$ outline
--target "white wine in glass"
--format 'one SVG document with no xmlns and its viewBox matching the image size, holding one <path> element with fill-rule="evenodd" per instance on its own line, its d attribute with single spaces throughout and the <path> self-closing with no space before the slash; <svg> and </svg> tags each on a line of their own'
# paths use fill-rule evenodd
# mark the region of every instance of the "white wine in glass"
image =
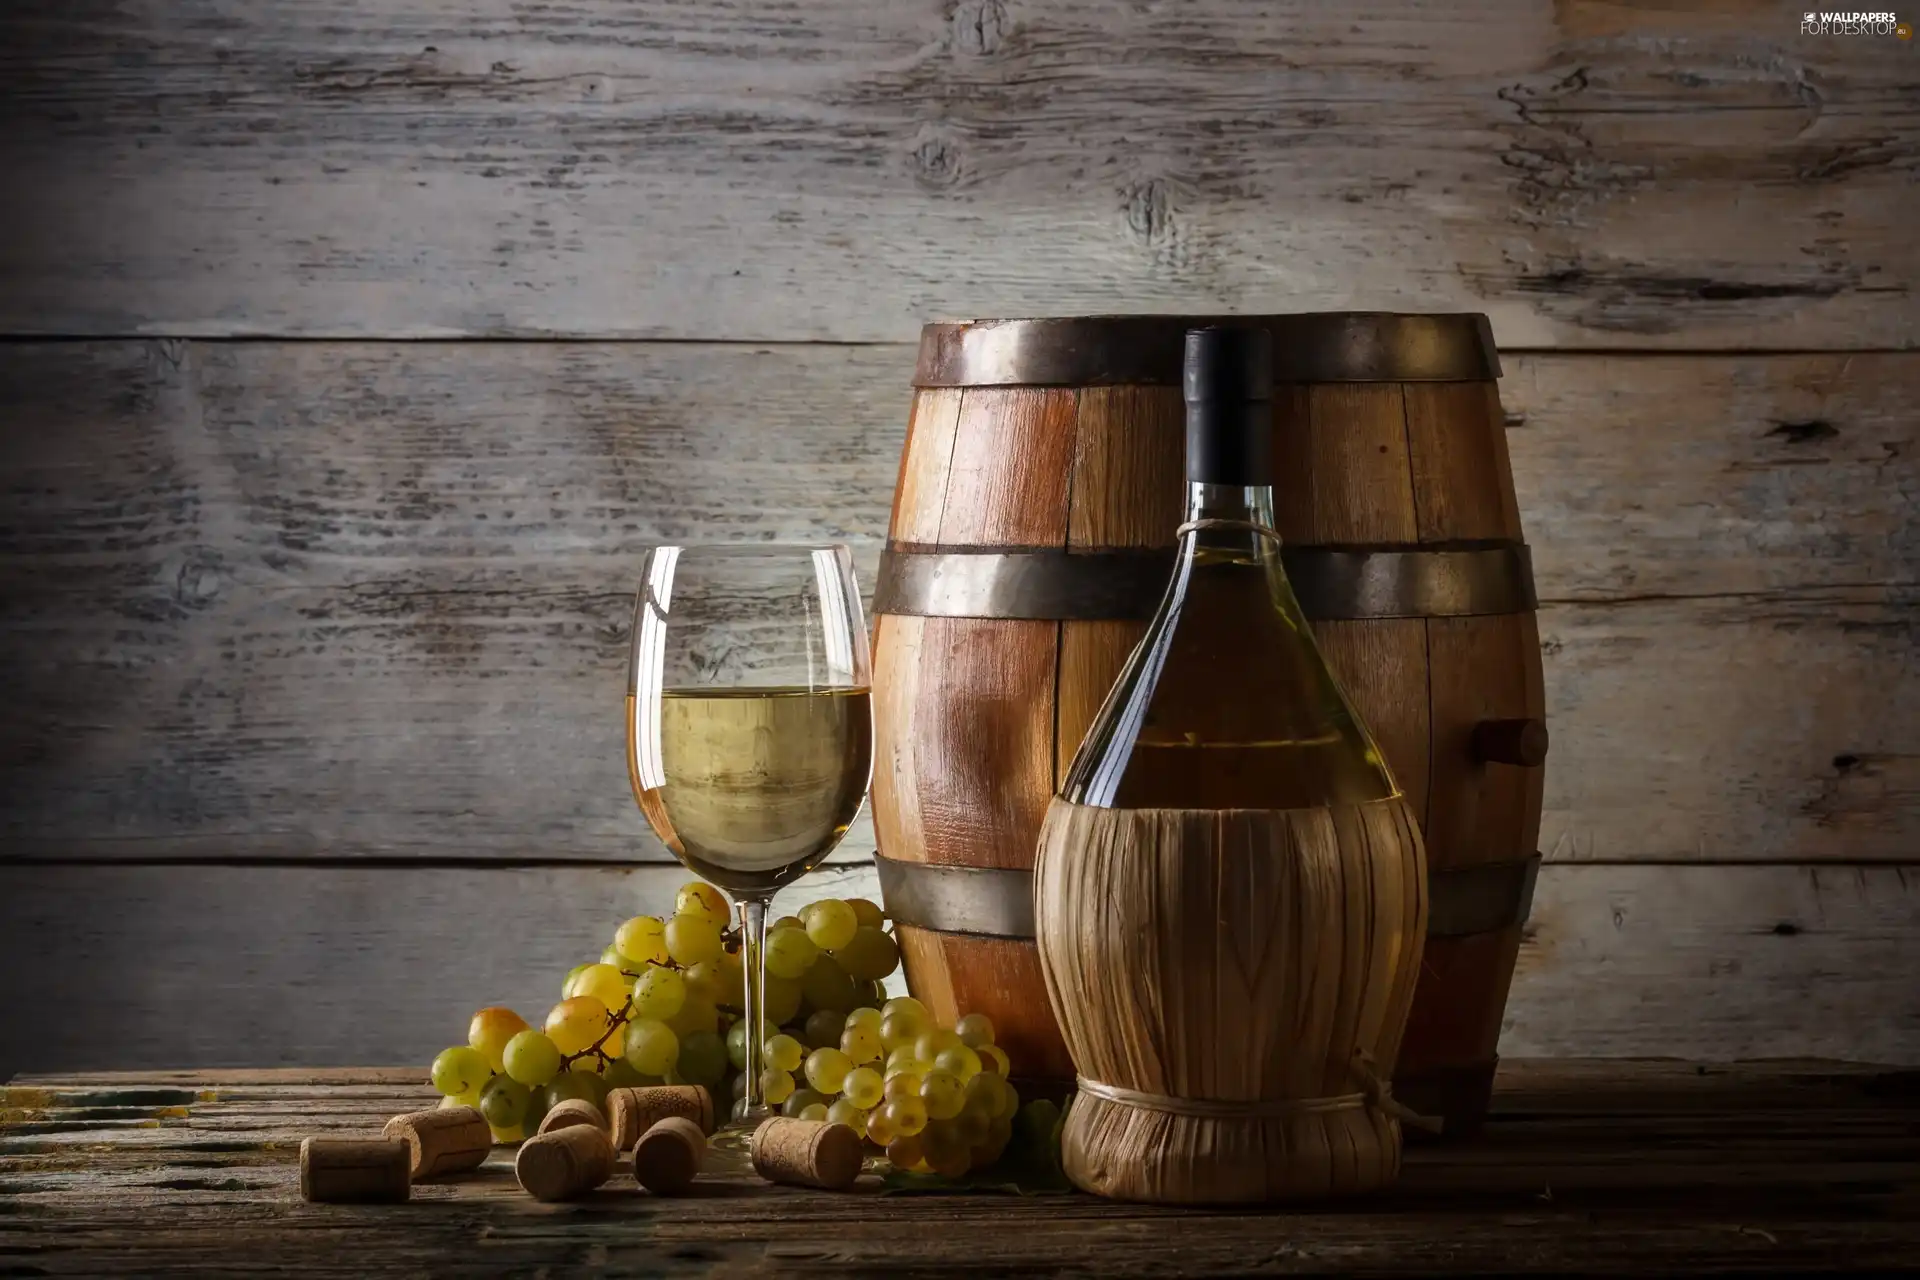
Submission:
<svg viewBox="0 0 1920 1280">
<path fill-rule="evenodd" d="M 656 834 L 685 866 L 729 893 L 741 928 L 747 1053 L 744 1096 L 733 1110 L 736 1138 L 770 1114 L 763 1097 L 764 944 L 768 905 L 774 893 L 816 867 L 841 841 L 863 802 L 871 772 L 870 658 L 860 602 L 848 548 L 758 544 L 745 546 L 659 546 L 648 554 L 636 600 L 626 714 L 629 774 L 636 800 Z"/>
</svg>

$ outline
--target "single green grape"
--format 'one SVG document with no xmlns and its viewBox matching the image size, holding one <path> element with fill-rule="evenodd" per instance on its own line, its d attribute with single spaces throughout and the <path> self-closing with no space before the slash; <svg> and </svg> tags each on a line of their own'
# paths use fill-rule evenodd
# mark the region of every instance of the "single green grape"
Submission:
<svg viewBox="0 0 1920 1280">
<path fill-rule="evenodd" d="M 846 1013 L 854 1008 L 859 995 L 856 983 L 832 955 L 819 952 L 801 979 L 804 1001 L 814 1010 Z"/>
<path fill-rule="evenodd" d="M 834 949 L 833 954 L 849 975 L 856 979 L 866 981 L 885 978 L 898 966 L 899 952 L 894 939 L 879 928 L 863 926 L 857 929 L 852 939 L 841 947 Z"/>
<path fill-rule="evenodd" d="M 800 1068 L 805 1056 L 803 1048 L 797 1040 L 785 1034 L 776 1034 L 765 1041 L 763 1052 L 763 1066 L 770 1069 L 790 1073 Z"/>
<path fill-rule="evenodd" d="M 1040 1098 L 1018 1109 L 1014 1118 L 1014 1130 L 1022 1135 L 1023 1142 L 1038 1144 L 1050 1141 L 1053 1133 L 1059 1122 L 1060 1110 L 1057 1104 L 1046 1098 Z"/>
<path fill-rule="evenodd" d="M 928 1120 L 926 1107 L 918 1096 L 889 1099 L 879 1113 L 886 1117 L 893 1132 L 898 1135 L 911 1136 L 918 1134 L 923 1130 Z"/>
<path fill-rule="evenodd" d="M 665 1021 L 679 1012 L 688 997 L 688 983 L 679 971 L 659 965 L 648 964 L 641 972 L 632 987 L 633 1012 L 638 1016 Z"/>
<path fill-rule="evenodd" d="M 858 925 L 864 927 L 880 928 L 885 923 L 885 916 L 880 906 L 864 898 L 854 898 L 846 900 L 848 906 L 854 911 Z"/>
<path fill-rule="evenodd" d="M 935 1069 L 949 1072 L 964 1081 L 972 1078 L 982 1072 L 981 1058 L 973 1050 L 962 1044 L 957 1044 L 944 1049 L 933 1058 L 932 1063 Z"/>
<path fill-rule="evenodd" d="M 996 1045 L 989 1044 L 976 1048 L 981 1060 L 983 1073 L 989 1072 L 1004 1079 L 1010 1074 L 1010 1061 L 1005 1051 Z"/>
<path fill-rule="evenodd" d="M 912 1072 L 901 1072 L 887 1077 L 883 1087 L 884 1097 L 889 1102 L 907 1098 L 918 1099 L 923 1080 L 920 1074 Z"/>
<path fill-rule="evenodd" d="M 1001 1104 L 996 1118 L 1011 1120 L 1018 1112 L 1021 1106 L 1018 1091 L 1010 1082 L 1002 1081 Z M 1058 1114 L 1058 1109 L 1055 1105 L 1053 1113 Z"/>
<path fill-rule="evenodd" d="M 679 965 L 688 967 L 719 957 L 724 950 L 719 927 L 705 916 L 677 914 L 665 926 L 665 940 L 670 958 Z"/>
<path fill-rule="evenodd" d="M 725 1003 L 739 1006 L 742 1002 L 743 990 L 737 980 L 739 976 L 737 966 L 730 975 L 723 957 L 702 962 L 687 969 L 683 976 L 685 991 L 717 1005 Z"/>
<path fill-rule="evenodd" d="M 702 1031 L 718 1034 L 720 1019 L 718 1008 L 710 1001 L 690 995 L 677 1013 L 667 1020 L 669 1026 L 683 1038 Z"/>
<path fill-rule="evenodd" d="M 492 1072 L 491 1066 L 485 1054 L 468 1045 L 446 1048 L 433 1061 L 430 1071 L 431 1084 L 441 1095 L 452 1096 L 476 1091 L 484 1086 Z"/>
<path fill-rule="evenodd" d="M 480 1093 L 479 1108 L 490 1126 L 499 1129 L 509 1129 L 522 1124 L 527 1112 L 530 1093 L 528 1087 L 500 1074 L 492 1078 Z"/>
<path fill-rule="evenodd" d="M 916 1135 L 895 1136 L 886 1146 L 886 1156 L 896 1170 L 923 1172 L 927 1170 L 921 1139 Z"/>
<path fill-rule="evenodd" d="M 834 1047 L 823 1047 L 814 1050 L 807 1058 L 805 1064 L 806 1079 L 824 1095 L 835 1095 L 841 1091 L 845 1077 L 854 1067 L 848 1055 Z"/>
<path fill-rule="evenodd" d="M 598 1000 L 609 1009 L 621 1009 L 626 1008 L 628 993 L 633 983 L 613 964 L 599 963 L 585 967 L 576 978 L 573 985 L 573 996 L 588 996 Z"/>
<path fill-rule="evenodd" d="M 630 1022 L 625 1029 L 625 1060 L 637 1071 L 643 1074 L 661 1076 L 676 1065 L 680 1056 L 680 1042 L 675 1032 L 660 1020 L 650 1017 L 641 1017 Z"/>
<path fill-rule="evenodd" d="M 923 1075 L 931 1069 L 931 1064 L 917 1058 L 911 1045 L 903 1044 L 890 1052 L 885 1060 L 883 1074 L 888 1077 L 905 1072 L 917 1075 Z"/>
<path fill-rule="evenodd" d="M 866 1024 L 854 1025 L 850 1021 L 840 1036 L 839 1047 L 857 1064 L 882 1061 L 884 1053 L 883 1042 L 876 1028 Z"/>
<path fill-rule="evenodd" d="M 562 999 L 570 998 L 575 993 L 574 986 L 579 976 L 589 965 L 585 963 L 572 967 L 565 976 L 562 987 Z"/>
<path fill-rule="evenodd" d="M 847 1028 L 861 1026 L 870 1028 L 877 1037 L 882 1017 L 878 1008 L 856 1007 L 847 1014 Z"/>
<path fill-rule="evenodd" d="M 781 1105 L 781 1110 L 784 1115 L 797 1118 L 804 1109 L 813 1104 L 825 1104 L 827 1100 L 821 1093 L 810 1087 L 803 1086 L 795 1089 Z"/>
<path fill-rule="evenodd" d="M 530 1028 L 516 1034 L 510 1039 L 503 1052 L 503 1068 L 512 1079 L 530 1087 L 543 1086 L 553 1079 L 560 1069 L 561 1053 L 552 1040 L 542 1032 Z"/>
<path fill-rule="evenodd" d="M 796 981 L 802 979 L 819 955 L 819 949 L 801 929 L 781 929 L 772 932 L 768 937 L 764 952 L 766 968 L 769 975 Z"/>
<path fill-rule="evenodd" d="M 596 1044 L 606 1032 L 610 1024 L 609 1007 L 594 996 L 576 995 L 560 1002 L 549 1011 L 544 1024 L 546 1034 L 563 1055 L 578 1054 Z"/>
<path fill-rule="evenodd" d="M 830 1008 L 817 1008 L 808 1017 L 804 1025 L 804 1043 L 814 1047 L 824 1047 L 838 1045 L 843 1033 L 845 1022 L 845 1014 Z"/>
<path fill-rule="evenodd" d="M 675 914 L 704 919 L 719 927 L 724 927 L 730 920 L 730 910 L 725 896 L 713 885 L 698 881 L 692 881 L 682 885 L 676 895 Z"/>
<path fill-rule="evenodd" d="M 747 1061 L 747 1035 L 748 1029 L 744 1019 L 737 1019 L 728 1029 L 725 1039 L 728 1059 L 733 1069 L 740 1070 L 745 1068 Z M 763 1043 L 779 1034 L 778 1028 L 772 1024 L 763 1021 Z"/>
<path fill-rule="evenodd" d="M 506 1044 L 518 1032 L 527 1028 L 526 1022 L 513 1010 L 498 1006 L 479 1009 L 470 1020 L 468 1045 L 485 1056 L 491 1071 L 497 1073 L 504 1070 L 504 1053 Z"/>
<path fill-rule="evenodd" d="M 802 915 L 808 937 L 822 951 L 833 951 L 851 942 L 860 924 L 859 917 L 849 903 L 832 898 L 814 903 Z"/>
<path fill-rule="evenodd" d="M 776 1106 L 784 1102 L 795 1090 L 795 1083 L 789 1071 L 769 1067 L 762 1072 L 761 1079 L 762 1093 L 767 1104 Z"/>
<path fill-rule="evenodd" d="M 870 1141 L 882 1147 L 888 1147 L 898 1135 L 895 1127 L 895 1123 L 884 1106 L 870 1110 L 866 1118 L 865 1136 Z"/>
<path fill-rule="evenodd" d="M 607 1087 L 601 1077 L 589 1072 L 574 1070 L 557 1074 L 543 1089 L 548 1110 L 567 1099 L 581 1099 L 604 1111 L 606 1104 Z"/>
<path fill-rule="evenodd" d="M 802 1001 L 802 983 L 797 980 L 781 978 L 771 973 L 767 973 L 764 982 L 765 1006 L 762 1011 L 765 1018 L 777 1024 L 784 1024 L 793 1020 L 798 1014 Z"/>
<path fill-rule="evenodd" d="M 660 1083 L 661 1077 L 642 1073 L 632 1066 L 626 1057 L 622 1056 L 615 1059 L 600 1076 L 610 1091 L 617 1088 L 634 1087 L 643 1087 Z"/>
<path fill-rule="evenodd" d="M 847 1125 L 863 1138 L 866 1136 L 867 1123 L 867 1110 L 857 1105 L 845 1096 L 831 1104 L 827 1110 L 827 1120 L 832 1123 Z"/>
<path fill-rule="evenodd" d="M 901 1009 L 884 1014 L 880 1027 L 880 1034 L 883 1045 L 890 1053 L 901 1048 L 911 1049 L 927 1028 L 927 1021 L 924 1014 L 911 1009 Z"/>
<path fill-rule="evenodd" d="M 939 1120 L 951 1119 L 960 1113 L 966 1100 L 965 1085 L 960 1079 L 947 1072 L 936 1069 L 923 1077 L 920 1090 L 920 1096 L 931 1118 Z"/>
<path fill-rule="evenodd" d="M 526 1135 L 526 1131 L 523 1125 L 517 1125 L 505 1128 L 489 1125 L 490 1133 L 495 1144 L 511 1144 L 523 1141 Z"/>
<path fill-rule="evenodd" d="M 863 1110 L 870 1109 L 880 1103 L 884 1097 L 884 1081 L 878 1072 L 869 1067 L 860 1066 L 848 1071 L 842 1082 L 841 1091 L 844 1098 L 854 1106 Z"/>
<path fill-rule="evenodd" d="M 637 971 L 643 965 L 648 963 L 665 964 L 669 958 L 665 940 L 665 922 L 654 916 L 636 916 L 622 923 L 615 932 L 614 949 L 630 963 L 622 967 Z"/>
<path fill-rule="evenodd" d="M 775 919 L 767 926 L 769 934 L 782 929 L 804 929 L 804 923 L 798 915 L 788 914 Z"/>
<path fill-rule="evenodd" d="M 829 1113 L 829 1108 L 825 1103 L 816 1102 L 800 1110 L 797 1114 L 800 1119 L 811 1121 L 826 1121 Z"/>
<path fill-rule="evenodd" d="M 676 1070 L 687 1083 L 702 1085 L 711 1090 L 719 1084 L 726 1071 L 726 1050 L 720 1037 L 715 1031 L 702 1029 L 688 1033 L 680 1042 L 680 1052 Z"/>
<path fill-rule="evenodd" d="M 991 1021 L 986 1015 L 978 1013 L 970 1013 L 961 1017 L 956 1023 L 953 1029 L 961 1042 L 977 1051 L 983 1047 L 994 1043 L 994 1027 Z"/>
<path fill-rule="evenodd" d="M 990 1072 L 983 1072 L 964 1082 L 965 1110 L 979 1114 L 983 1119 L 990 1120 L 999 1114 L 1004 1104 L 1002 1091 L 1008 1087 L 1002 1079 Z"/>
<path fill-rule="evenodd" d="M 887 992 L 883 982 L 878 980 L 856 981 L 857 1002 L 856 1008 L 871 1008 L 877 1012 L 887 999 Z"/>
<path fill-rule="evenodd" d="M 539 1125 L 545 1117 L 550 1105 L 547 1099 L 547 1090 L 543 1087 L 534 1087 L 529 1089 L 527 1106 L 521 1123 L 524 1130 L 529 1133 L 537 1133 Z"/>
<path fill-rule="evenodd" d="M 932 1027 L 917 1038 L 914 1045 L 916 1056 L 922 1060 L 932 1062 L 944 1050 L 962 1044 L 960 1038 L 952 1031 L 937 1027 Z"/>
</svg>

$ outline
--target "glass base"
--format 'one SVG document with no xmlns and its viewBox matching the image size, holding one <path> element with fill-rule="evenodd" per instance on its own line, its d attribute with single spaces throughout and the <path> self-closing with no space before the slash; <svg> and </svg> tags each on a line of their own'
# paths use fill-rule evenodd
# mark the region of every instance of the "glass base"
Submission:
<svg viewBox="0 0 1920 1280">
<path fill-rule="evenodd" d="M 738 1111 L 733 1119 L 721 1126 L 708 1139 L 707 1155 L 702 1172 L 709 1174 L 752 1174 L 751 1150 L 753 1137 L 762 1122 L 778 1112 L 763 1106 L 752 1112 Z"/>
</svg>

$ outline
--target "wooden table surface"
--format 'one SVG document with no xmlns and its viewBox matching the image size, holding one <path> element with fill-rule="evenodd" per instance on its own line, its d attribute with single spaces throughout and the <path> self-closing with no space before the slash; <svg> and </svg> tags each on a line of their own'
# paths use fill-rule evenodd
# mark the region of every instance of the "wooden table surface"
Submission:
<svg viewBox="0 0 1920 1280">
<path fill-rule="evenodd" d="M 0 1088 L 0 1276 L 297 1274 L 350 1276 L 495 1274 L 680 1276 L 737 1275 L 1081 1275 L 1484 1272 L 1538 1269 L 1602 1273 L 1727 1269 L 1781 1271 L 1920 1269 L 1920 1072 L 1830 1063 L 1559 1062 L 1507 1062 L 1488 1132 L 1470 1144 L 1414 1148 L 1398 1189 L 1373 1199 L 1280 1212 L 1199 1212 L 1117 1205 L 1082 1195 L 885 1195 L 874 1178 L 843 1195 L 716 1180 L 688 1199 L 653 1200 L 622 1175 L 584 1202 L 541 1206 L 517 1190 L 506 1148 L 472 1176 L 416 1188 L 412 1204 L 376 1207 L 304 1204 L 295 1192 L 301 1136 L 373 1134 L 386 1117 L 432 1101 L 417 1069 L 214 1071 L 26 1077 Z"/>
</svg>

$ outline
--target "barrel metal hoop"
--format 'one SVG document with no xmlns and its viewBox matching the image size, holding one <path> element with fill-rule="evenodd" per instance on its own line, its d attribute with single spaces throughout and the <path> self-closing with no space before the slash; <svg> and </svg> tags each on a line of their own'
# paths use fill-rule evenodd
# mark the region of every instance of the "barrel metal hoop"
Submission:
<svg viewBox="0 0 1920 1280">
<path fill-rule="evenodd" d="M 1016 939 L 1035 937 L 1031 871 L 1022 869 L 960 867 L 900 861 L 876 854 L 876 864 L 886 909 L 896 923 L 941 932 Z M 1431 872 L 1429 879 L 1429 937 L 1460 937 L 1503 930 L 1525 922 L 1530 911 L 1539 858 L 1537 854 L 1529 860 Z"/>
<path fill-rule="evenodd" d="M 1329 312 L 1276 315 L 1145 315 L 1014 319 L 935 324 L 923 327 L 914 383 L 915 387 L 1180 385 L 1186 330 L 1211 325 L 1265 326 L 1273 335 L 1274 380 L 1278 383 L 1494 381 L 1501 373 L 1488 318 L 1480 313 Z"/>
<path fill-rule="evenodd" d="M 891 546 L 883 551 L 873 599 L 875 613 L 925 616 L 1041 620 L 1144 619 L 1151 617 L 1165 590 L 1175 557 L 1172 549 L 1075 553 L 1056 550 L 912 550 Z M 1528 547 L 1517 542 L 1456 548 L 1395 549 L 1323 547 L 1283 547 L 1282 558 L 1295 595 L 1310 621 L 1502 615 L 1529 611 L 1537 605 Z"/>
<path fill-rule="evenodd" d="M 958 867 L 900 861 L 876 854 L 875 861 L 887 911 L 895 923 L 947 933 L 1030 940 L 1035 936 L 1031 871 L 1023 869 Z"/>
</svg>

